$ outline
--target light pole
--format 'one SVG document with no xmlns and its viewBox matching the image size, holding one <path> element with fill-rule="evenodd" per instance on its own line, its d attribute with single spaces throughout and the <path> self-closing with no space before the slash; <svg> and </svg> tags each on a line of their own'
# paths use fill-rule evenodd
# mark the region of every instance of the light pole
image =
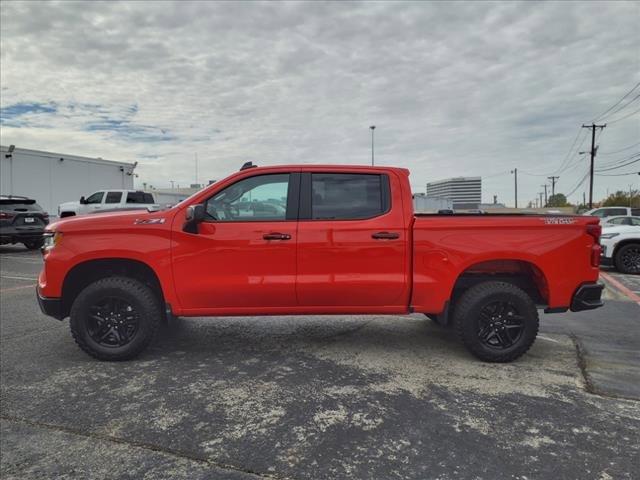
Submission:
<svg viewBox="0 0 640 480">
<path fill-rule="evenodd" d="M 371 158 L 372 166 L 374 166 L 374 131 L 376 127 L 377 126 L 373 125 L 369 127 L 371 130 L 371 136 L 372 134 L 371 141 Z"/>
<path fill-rule="evenodd" d="M 517 179 L 517 168 L 513 168 L 515 169 L 510 172 L 515 175 L 514 179 L 515 193 L 515 207 L 517 210 L 518 206 L 518 198 Z"/>
</svg>

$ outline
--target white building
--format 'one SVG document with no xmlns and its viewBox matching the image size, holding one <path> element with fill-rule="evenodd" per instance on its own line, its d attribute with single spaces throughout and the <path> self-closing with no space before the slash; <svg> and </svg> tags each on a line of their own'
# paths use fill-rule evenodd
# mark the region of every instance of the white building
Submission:
<svg viewBox="0 0 640 480">
<path fill-rule="evenodd" d="M 453 209 L 453 202 L 450 200 L 445 198 L 428 196 L 421 193 L 413 194 L 413 199 L 414 211 L 417 213 L 436 213 L 440 210 L 449 210 Z"/>
<path fill-rule="evenodd" d="M 427 183 L 427 196 L 443 198 L 453 201 L 453 208 L 477 208 L 477 205 L 481 203 L 481 177 L 457 177 L 433 182 Z M 469 205 L 476 204 L 475 207 Z"/>
<path fill-rule="evenodd" d="M 74 201 L 95 191 L 103 189 L 133 189 L 133 174 L 137 163 L 128 163 L 50 152 L 0 146 L 0 195 L 23 195 L 34 199 L 46 211 L 55 216 L 59 203 Z"/>
</svg>

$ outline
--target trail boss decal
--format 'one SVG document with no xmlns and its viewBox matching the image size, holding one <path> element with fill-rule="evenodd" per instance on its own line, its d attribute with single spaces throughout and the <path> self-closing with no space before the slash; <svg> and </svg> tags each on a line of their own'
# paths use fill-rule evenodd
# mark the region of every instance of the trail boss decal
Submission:
<svg viewBox="0 0 640 480">
<path fill-rule="evenodd" d="M 549 217 L 543 219 L 544 223 L 550 225 L 568 225 L 573 224 L 577 221 L 576 220 L 570 217 Z"/>
</svg>

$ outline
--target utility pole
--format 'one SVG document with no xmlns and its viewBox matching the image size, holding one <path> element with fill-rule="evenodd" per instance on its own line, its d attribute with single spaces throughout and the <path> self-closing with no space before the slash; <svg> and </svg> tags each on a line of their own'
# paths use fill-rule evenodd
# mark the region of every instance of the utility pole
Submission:
<svg viewBox="0 0 640 480">
<path fill-rule="evenodd" d="M 540 200 L 540 208 L 543 208 L 542 200 L 543 196 L 543 192 L 539 192 Z"/>
<path fill-rule="evenodd" d="M 551 186 L 552 190 L 551 191 L 551 195 L 554 196 L 555 194 L 555 184 L 556 182 L 559 178 L 559 176 L 551 176 L 546 178 L 550 179 L 552 184 Z"/>
<path fill-rule="evenodd" d="M 371 163 L 373 167 L 374 165 L 374 131 L 376 127 L 377 126 L 373 125 L 369 127 L 371 130 Z"/>
<path fill-rule="evenodd" d="M 198 184 L 198 156 L 196 151 L 195 156 L 195 183 Z"/>
<path fill-rule="evenodd" d="M 586 205 L 586 194 L 587 193 L 583 192 L 583 205 L 587 206 Z"/>
<path fill-rule="evenodd" d="M 592 125 L 582 125 L 582 128 L 587 128 L 592 129 L 592 137 L 590 155 L 591 159 L 590 164 L 590 177 L 589 200 L 589 209 L 593 208 L 593 192 L 594 170 L 594 162 L 596 154 L 597 148 L 595 145 L 595 133 L 597 128 L 600 128 L 601 130 L 606 127 L 606 124 L 601 125 L 597 125 L 593 123 Z"/>
<path fill-rule="evenodd" d="M 547 190 L 548 185 L 546 184 L 542 185 L 542 186 L 544 189 L 544 198 L 545 202 L 544 205 L 545 207 L 548 203 Z"/>
<path fill-rule="evenodd" d="M 518 206 L 518 192 L 517 173 L 517 168 L 513 168 L 515 169 L 510 171 L 513 175 L 514 174 L 515 195 L 515 207 L 517 210 Z"/>
</svg>

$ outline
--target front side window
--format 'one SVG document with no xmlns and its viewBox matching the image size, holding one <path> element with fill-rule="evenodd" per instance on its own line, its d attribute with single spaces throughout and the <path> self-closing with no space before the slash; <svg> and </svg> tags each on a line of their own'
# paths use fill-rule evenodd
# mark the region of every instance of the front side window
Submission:
<svg viewBox="0 0 640 480">
<path fill-rule="evenodd" d="M 640 218 L 637 218 L 633 217 L 629 220 L 631 221 L 631 225 L 638 226 L 640 226 Z"/>
<path fill-rule="evenodd" d="M 279 221 L 286 220 L 287 202 L 290 174 L 273 174 L 250 177 L 239 181 L 231 185 L 207 200 L 205 207 L 207 219 L 215 221 Z"/>
<path fill-rule="evenodd" d="M 640 216 L 640 209 L 636 208 L 632 208 L 631 211 L 631 215 L 634 216 Z"/>
<path fill-rule="evenodd" d="M 104 194 L 104 192 L 96 192 L 88 197 L 85 201 L 86 204 L 100 204 L 102 201 Z"/>
<path fill-rule="evenodd" d="M 110 204 L 116 204 L 121 202 L 122 194 L 122 192 L 108 192 L 106 198 L 105 203 Z"/>
<path fill-rule="evenodd" d="M 617 218 L 613 218 L 606 223 L 618 225 L 628 224 L 625 217 L 621 217 Z"/>
<path fill-rule="evenodd" d="M 312 191 L 311 206 L 311 218 L 315 220 L 351 220 L 371 218 L 386 212 L 389 208 L 388 195 L 383 194 L 388 188 L 388 177 L 374 174 L 348 174 L 326 173 L 313 173 L 311 180 Z"/>
</svg>

